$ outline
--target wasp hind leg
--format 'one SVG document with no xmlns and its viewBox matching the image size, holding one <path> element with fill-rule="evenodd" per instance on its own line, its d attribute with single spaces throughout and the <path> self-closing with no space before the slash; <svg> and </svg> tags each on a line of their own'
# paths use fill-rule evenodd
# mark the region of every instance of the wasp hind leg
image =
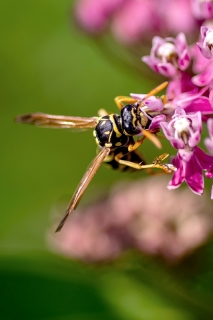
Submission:
<svg viewBox="0 0 213 320">
<path fill-rule="evenodd" d="M 115 160 L 120 164 L 122 164 L 133 168 L 137 170 L 148 169 L 156 168 L 159 169 L 163 170 L 166 173 L 171 173 L 175 171 L 176 171 L 176 166 L 175 168 L 172 164 L 162 163 L 162 161 L 166 159 L 169 155 L 170 154 L 165 153 L 155 158 L 151 164 L 149 164 L 135 163 L 130 161 L 124 160 L 122 160 L 123 156 L 124 156 L 123 153 L 120 153 L 115 156 Z"/>
</svg>

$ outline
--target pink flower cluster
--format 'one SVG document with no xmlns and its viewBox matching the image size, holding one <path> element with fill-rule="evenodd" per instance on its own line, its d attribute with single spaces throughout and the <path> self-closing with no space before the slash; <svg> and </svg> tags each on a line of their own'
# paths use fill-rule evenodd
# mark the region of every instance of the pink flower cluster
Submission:
<svg viewBox="0 0 213 320">
<path fill-rule="evenodd" d="M 171 192 L 165 188 L 166 179 L 159 176 L 131 183 L 130 182 L 119 184 L 112 189 L 108 197 L 82 209 L 77 209 L 75 213 L 69 218 L 62 232 L 53 236 L 52 230 L 48 234 L 48 243 L 50 248 L 55 251 L 70 258 L 82 260 L 88 262 L 100 262 L 113 260 L 129 249 L 135 249 L 144 254 L 162 258 L 171 263 L 176 263 L 207 241 L 211 234 L 213 229 L 212 209 L 211 202 L 205 196 L 201 199 L 186 189 Z"/>
<path fill-rule="evenodd" d="M 152 70 L 168 78 L 169 84 L 167 91 L 167 100 L 164 104 L 164 107 L 159 109 L 159 113 L 167 117 L 159 123 L 166 137 L 177 151 L 176 155 L 172 160 L 172 164 L 177 168 L 169 184 L 169 189 L 173 189 L 178 187 L 185 181 L 194 193 L 201 195 L 204 189 L 204 175 L 208 178 L 213 177 L 213 156 L 206 153 L 198 146 L 201 140 L 201 135 L 203 127 L 206 123 L 209 131 L 209 138 L 205 138 L 205 145 L 211 155 L 213 151 L 212 144 L 213 124 L 212 120 L 213 112 L 213 29 L 203 26 L 201 28 L 201 40 L 197 44 L 198 50 L 194 50 L 194 44 L 191 51 L 183 33 L 178 34 L 176 38 L 166 38 L 154 37 L 151 52 L 149 56 L 144 56 L 142 59 Z M 195 65 L 194 70 L 200 70 L 192 74 L 188 71 L 190 64 L 194 62 Z M 134 97 L 140 99 L 141 95 L 133 94 Z M 212 187 L 211 197 L 213 200 L 213 189 Z"/>
</svg>

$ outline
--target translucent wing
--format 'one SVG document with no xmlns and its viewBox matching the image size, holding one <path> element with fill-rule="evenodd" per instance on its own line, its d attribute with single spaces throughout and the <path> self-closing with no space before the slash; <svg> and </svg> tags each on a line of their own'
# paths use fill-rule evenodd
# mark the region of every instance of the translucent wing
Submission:
<svg viewBox="0 0 213 320">
<path fill-rule="evenodd" d="M 56 232 L 60 231 L 71 212 L 76 208 L 81 198 L 87 187 L 99 168 L 102 163 L 107 155 L 109 154 L 110 150 L 109 148 L 103 148 L 99 153 L 94 159 L 90 165 L 88 169 L 81 180 L 72 198 L 68 208 L 65 215 L 61 221 L 56 229 Z"/>
<path fill-rule="evenodd" d="M 50 128 L 83 128 L 81 129 L 93 128 L 95 127 L 97 123 L 98 117 L 93 117 L 89 118 L 83 117 L 65 116 L 61 115 L 53 115 L 41 113 L 32 113 L 30 114 L 26 114 L 20 115 L 15 118 L 15 121 L 19 123 L 30 124 L 32 124 L 38 126 Z"/>
</svg>

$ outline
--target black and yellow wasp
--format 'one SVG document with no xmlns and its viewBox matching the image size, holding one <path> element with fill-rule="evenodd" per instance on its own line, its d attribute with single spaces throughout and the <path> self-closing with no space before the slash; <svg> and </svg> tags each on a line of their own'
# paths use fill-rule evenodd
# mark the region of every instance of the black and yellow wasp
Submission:
<svg viewBox="0 0 213 320">
<path fill-rule="evenodd" d="M 99 110 L 99 116 L 90 118 L 43 114 L 45 113 L 34 113 L 17 116 L 15 120 L 20 123 L 33 124 L 38 126 L 54 128 L 78 128 L 83 129 L 94 128 L 93 134 L 99 148 L 99 152 L 90 165 L 80 182 L 72 198 L 65 215 L 57 227 L 56 232 L 60 231 L 69 215 L 77 206 L 84 192 L 102 163 L 105 162 L 113 168 L 123 170 L 131 169 L 136 170 L 156 168 L 163 169 L 167 174 L 177 169 L 170 164 L 161 163 L 169 155 L 165 153 L 154 159 L 151 164 L 145 164 L 141 155 L 137 153 L 136 149 L 142 144 L 145 138 L 150 139 L 159 149 L 161 145 L 155 134 L 159 131 L 148 131 L 152 116 L 152 112 L 147 109 L 145 114 L 142 109 L 147 98 L 154 95 L 166 87 L 167 81 L 151 91 L 141 100 L 137 100 L 133 98 L 124 96 L 119 96 L 115 98 L 115 102 L 120 110 L 120 115 L 116 114 L 109 114 L 103 109 Z M 141 138 L 135 141 L 133 136 L 140 135 Z"/>
</svg>

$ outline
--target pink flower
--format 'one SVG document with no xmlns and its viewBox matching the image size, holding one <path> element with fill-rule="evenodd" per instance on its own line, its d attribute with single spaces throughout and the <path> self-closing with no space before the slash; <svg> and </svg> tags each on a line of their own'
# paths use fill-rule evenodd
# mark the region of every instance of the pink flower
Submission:
<svg viewBox="0 0 213 320">
<path fill-rule="evenodd" d="M 172 163 L 177 169 L 174 173 L 172 178 L 168 186 L 169 189 L 177 188 L 185 181 L 194 193 L 201 195 L 204 189 L 204 182 L 202 172 L 204 170 L 212 170 L 213 166 L 213 157 L 206 154 L 199 148 L 197 146 L 199 142 L 202 128 L 202 123 L 201 114 L 202 113 L 198 112 L 193 115 L 187 115 L 183 109 L 179 107 L 176 110 L 174 115 L 169 123 L 165 122 L 162 122 L 161 125 L 163 131 L 168 140 L 170 141 L 174 148 L 178 149 L 177 156 L 172 159 Z"/>
<path fill-rule="evenodd" d="M 164 39 L 160 37 L 154 36 L 150 56 L 146 56 L 142 57 L 142 61 L 149 65 L 150 68 L 156 72 L 161 74 L 167 77 L 174 77 L 180 70 L 182 71 L 187 69 L 190 63 L 190 59 L 189 52 L 184 33 L 181 33 L 177 35 L 176 39 L 172 38 L 168 38 Z"/>
<path fill-rule="evenodd" d="M 190 151 L 198 144 L 200 140 L 200 136 L 202 129 L 202 124 L 201 113 L 199 112 L 193 115 L 187 115 L 185 111 L 179 106 L 175 111 L 174 116 L 173 114 L 172 119 L 169 123 L 167 122 L 162 122 L 161 125 L 163 131 L 167 139 L 170 141 L 174 148 L 179 149 L 185 149 Z"/>
</svg>

